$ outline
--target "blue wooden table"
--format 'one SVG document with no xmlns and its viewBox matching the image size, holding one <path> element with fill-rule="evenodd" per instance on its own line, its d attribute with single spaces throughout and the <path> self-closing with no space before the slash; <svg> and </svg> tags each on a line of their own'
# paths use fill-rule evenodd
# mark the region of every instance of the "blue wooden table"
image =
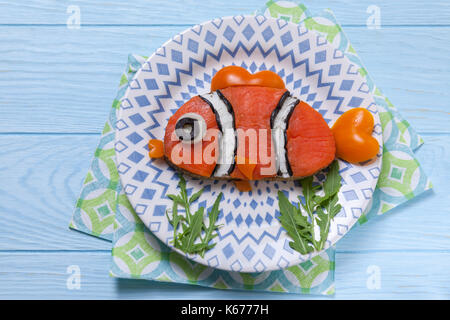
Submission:
<svg viewBox="0 0 450 320">
<path fill-rule="evenodd" d="M 82 181 L 87 170 L 129 53 L 150 54 L 170 37 L 192 25 L 215 17 L 248 13 L 264 5 L 264 0 L 212 0 L 208 1 L 182 0 L 88 1 L 2 0 L 0 7 L 0 298 L 108 298 L 277 299 L 294 299 L 313 298 L 308 296 L 267 293 L 225 291 L 191 286 L 143 281 L 118 280 L 109 277 L 110 243 L 72 231 L 67 228 Z M 450 40 L 450 6 L 446 0 L 423 1 L 413 0 L 380 0 L 340 1 L 304 1 L 313 10 L 332 8 L 375 81 L 427 142 L 418 152 L 418 158 L 433 182 L 434 190 L 355 230 L 338 243 L 336 266 L 336 299 L 367 298 L 412 299 L 450 299 Z M 366 23 L 371 13 L 367 8 L 374 4 L 380 9 L 381 29 L 369 29 Z M 81 274 L 81 288 L 76 290 L 67 285 L 71 266 L 78 266 Z M 81 26 L 77 28 L 75 15 L 79 10 Z"/>
</svg>

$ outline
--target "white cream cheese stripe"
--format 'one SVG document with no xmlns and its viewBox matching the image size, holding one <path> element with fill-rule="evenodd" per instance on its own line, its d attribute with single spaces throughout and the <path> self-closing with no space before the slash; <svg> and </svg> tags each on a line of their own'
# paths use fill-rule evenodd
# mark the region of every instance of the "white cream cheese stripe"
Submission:
<svg viewBox="0 0 450 320">
<path fill-rule="evenodd" d="M 275 146 L 276 162 L 276 168 L 277 172 L 280 177 L 287 178 L 291 177 L 291 174 L 287 157 L 286 144 L 287 142 L 285 133 L 287 129 L 290 116 L 292 114 L 293 110 L 300 101 L 296 98 L 289 95 L 284 101 L 274 120 L 272 131 L 272 138 L 274 142 Z"/>
<path fill-rule="evenodd" d="M 216 177 L 223 177 L 229 175 L 231 170 L 234 166 L 234 158 L 237 140 L 234 125 L 234 117 L 232 113 L 216 91 L 211 93 L 202 95 L 200 96 L 205 100 L 207 100 L 215 112 L 219 127 L 220 127 L 222 132 L 219 137 L 219 156 L 216 168 L 213 174 Z"/>
</svg>

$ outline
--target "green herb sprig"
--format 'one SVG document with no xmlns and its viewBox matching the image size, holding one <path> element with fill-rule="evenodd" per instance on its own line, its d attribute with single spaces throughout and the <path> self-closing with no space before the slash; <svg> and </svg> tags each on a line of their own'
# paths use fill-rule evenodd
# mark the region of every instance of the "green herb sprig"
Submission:
<svg viewBox="0 0 450 320">
<path fill-rule="evenodd" d="M 191 213 L 190 205 L 200 197 L 204 190 L 203 188 L 188 198 L 186 187 L 186 182 L 183 176 L 181 176 L 178 185 L 181 194 L 177 195 L 169 194 L 168 197 L 173 201 L 172 210 L 172 218 L 166 213 L 169 222 L 173 227 L 174 232 L 173 243 L 174 247 L 179 249 L 184 252 L 190 254 L 199 254 L 202 258 L 206 252 L 215 246 L 215 243 L 211 244 L 209 242 L 217 236 L 216 230 L 221 226 L 216 224 L 219 213 L 219 205 L 223 195 L 221 192 L 216 199 L 209 214 L 209 219 L 207 227 L 204 221 L 204 207 L 200 207 L 195 213 Z M 185 216 L 178 213 L 178 205 L 185 209 Z M 181 224 L 181 233 L 179 231 Z"/>
<path fill-rule="evenodd" d="M 280 215 L 278 219 L 293 241 L 289 242 L 291 248 L 303 254 L 307 254 L 315 250 L 320 251 L 324 248 L 325 243 L 328 236 L 330 225 L 332 220 L 340 211 L 342 207 L 338 202 L 338 195 L 341 185 L 341 178 L 339 174 L 339 164 L 335 160 L 330 166 L 327 177 L 322 186 L 319 185 L 313 186 L 313 176 L 300 180 L 303 190 L 304 201 L 298 196 L 299 202 L 297 206 L 292 204 L 282 191 L 278 192 Z M 319 232 L 318 237 L 316 237 L 315 225 L 319 227 Z M 320 196 L 315 193 L 322 189 L 324 194 Z"/>
</svg>

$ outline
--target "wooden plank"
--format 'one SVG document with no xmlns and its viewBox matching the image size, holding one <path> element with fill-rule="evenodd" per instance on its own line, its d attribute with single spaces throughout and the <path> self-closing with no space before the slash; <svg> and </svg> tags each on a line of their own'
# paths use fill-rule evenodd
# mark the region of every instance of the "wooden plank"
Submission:
<svg viewBox="0 0 450 320">
<path fill-rule="evenodd" d="M 298 299 L 311 297 L 248 292 L 222 291 L 183 285 L 112 279 L 107 276 L 110 257 L 109 243 L 67 230 L 67 223 L 98 138 L 94 133 L 100 132 L 109 109 L 119 77 L 129 52 L 148 54 L 173 35 L 191 25 L 221 15 L 231 15 L 251 10 L 261 4 L 261 0 L 196 3 L 192 1 L 171 1 L 153 0 L 151 8 L 145 0 L 134 1 L 133 5 L 115 0 L 106 2 L 75 1 L 80 6 L 83 26 L 78 30 L 68 30 L 65 25 L 69 14 L 65 11 L 73 3 L 38 0 L 17 3 L 9 0 L 0 4 L 0 117 L 2 125 L 0 132 L 0 230 L 0 298 L 54 298 L 75 299 L 98 298 L 133 298 L 256 299 Z M 435 193 L 416 200 L 354 231 L 339 243 L 337 259 L 337 298 L 410 299 L 450 298 L 448 215 L 450 202 L 448 188 L 450 175 L 447 160 L 449 155 L 448 100 L 449 67 L 448 62 L 449 17 L 450 9 L 447 2 L 442 0 L 423 3 L 416 0 L 380 1 L 382 30 L 369 30 L 364 27 L 368 16 L 365 9 L 374 2 L 343 0 L 338 6 L 335 1 L 305 2 L 313 9 L 332 8 L 378 84 L 420 131 L 433 133 L 424 135 L 427 143 L 419 152 L 419 159 L 434 182 Z M 82 290 L 67 290 L 67 265 L 80 265 L 82 273 Z M 381 289 L 370 290 L 367 286 L 370 268 L 381 271 Z M 87 133 L 62 135 L 16 135 L 12 132 Z M 195 7 L 187 15 L 186 6 Z M 100 24 L 105 27 L 89 27 Z"/>
<path fill-rule="evenodd" d="M 225 1 L 215 1 L 173 0 L 169 1 L 159 0 L 146 1 L 142 0 L 135 0 L 132 4 L 118 0 L 110 1 L 97 1 L 79 0 L 75 2 L 40 0 L 26 1 L 25 3 L 8 0 L 0 4 L 0 20 L 2 24 L 65 24 L 70 14 L 66 12 L 71 4 L 80 7 L 82 24 L 197 24 L 217 17 L 244 14 L 249 14 L 262 7 L 266 1 L 256 0 L 241 1 L 237 0 Z M 332 0 L 324 0 L 319 2 L 305 0 L 305 5 L 315 12 L 328 8 L 333 9 L 341 23 L 365 25 L 369 15 L 367 8 L 372 5 L 378 6 L 381 11 L 381 22 L 386 25 L 437 24 L 448 24 L 448 18 L 450 14 L 450 9 L 446 0 L 439 0 L 429 1 L 425 4 L 418 0 L 399 0 L 395 1 L 383 0 L 375 2 L 368 0 L 355 1 L 347 0 L 337 2 Z"/>
<path fill-rule="evenodd" d="M 120 75 L 124 68 L 129 53 L 149 54 L 171 37 L 186 27 L 84 27 L 78 30 L 54 27 L 1 27 L 0 40 L 2 44 L 0 48 L 0 105 L 2 112 L 2 124 L 0 132 L 100 132 L 114 96 Z M 450 118 L 448 110 L 449 92 L 447 86 L 450 81 L 450 66 L 447 58 L 450 54 L 448 43 L 450 28 L 384 28 L 380 30 L 353 27 L 345 29 L 355 48 L 360 54 L 370 73 L 378 85 L 420 132 L 450 132 L 448 125 Z"/>
<path fill-rule="evenodd" d="M 33 135 L 0 135 L 0 175 L 2 182 L 0 188 L 0 250 L 108 250 L 111 244 L 68 230 L 67 226 L 83 180 L 99 137 L 95 135 Z M 418 151 L 419 160 L 435 185 L 434 192 L 424 195 L 397 209 L 368 223 L 349 233 L 339 244 L 339 249 L 344 251 L 393 250 L 408 250 L 412 249 L 425 250 L 441 250 L 450 248 L 450 238 L 448 232 L 450 228 L 450 197 L 448 193 L 448 181 L 450 181 L 450 168 L 447 160 L 450 156 L 450 135 L 425 135 L 426 144 Z"/>
<path fill-rule="evenodd" d="M 25 135 L 2 135 L 0 139 L 0 157 L 2 161 L 0 165 L 0 174 L 2 182 L 0 189 L 0 225 L 0 248 L 4 250 L 25 249 L 111 249 L 111 243 L 76 232 L 70 231 L 68 226 L 81 185 L 89 167 L 99 136 L 95 135 L 59 136 L 37 135 L 33 136 Z"/>
<path fill-rule="evenodd" d="M 110 257 L 110 252 L 6 252 L 0 252 L 0 299 L 148 299 L 228 299 L 316 299 L 325 297 L 293 294 L 284 294 L 261 292 L 228 291 L 185 285 L 161 283 L 151 281 L 115 279 L 108 276 Z M 405 252 L 399 251 L 389 252 L 349 253 L 338 252 L 336 264 L 336 292 L 335 299 L 384 299 L 450 299 L 450 255 L 448 250 L 440 252 Z M 70 275 L 67 271 L 69 266 L 79 266 L 81 283 L 79 290 L 69 290 L 66 283 Z M 370 280 L 379 273 L 379 286 Z"/>
<path fill-rule="evenodd" d="M 427 252 L 427 251 L 414 250 L 408 251 L 376 252 L 372 251 L 364 253 L 352 253 L 336 252 L 336 298 L 351 299 L 444 299 L 450 298 L 450 275 L 448 271 L 450 264 L 450 254 L 448 250 Z M 379 289 L 371 281 L 373 276 L 379 272 L 380 278 L 380 285 Z"/>
<path fill-rule="evenodd" d="M 0 104 L 2 109 L 9 112 L 2 112 L 2 122 L 10 125 L 1 132 L 100 132 L 115 96 L 120 77 L 126 66 L 128 53 L 136 52 L 147 53 L 153 51 L 171 35 L 181 31 L 183 27 L 164 29 L 165 33 L 161 35 L 155 28 L 149 32 L 144 29 L 98 28 L 84 28 L 78 31 L 72 32 L 59 28 L 33 28 L 25 29 L 8 27 L 0 36 L 2 43 L 8 43 L 7 47 L 2 47 L 0 55 L 4 58 L 0 63 L 0 93 Z M 140 41 L 140 37 L 146 37 L 149 41 Z M 33 117 L 28 116 L 33 112 Z"/>
</svg>

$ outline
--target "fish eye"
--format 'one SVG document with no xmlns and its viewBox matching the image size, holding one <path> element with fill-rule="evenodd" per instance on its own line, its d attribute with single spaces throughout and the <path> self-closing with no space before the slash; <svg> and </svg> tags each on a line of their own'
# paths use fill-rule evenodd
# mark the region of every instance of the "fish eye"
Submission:
<svg viewBox="0 0 450 320">
<path fill-rule="evenodd" d="M 196 143 L 202 140 L 206 134 L 206 123 L 204 119 L 201 115 L 194 113 L 186 113 L 178 119 L 175 125 L 175 133 L 178 139 L 184 143 L 188 143 L 191 144 Z"/>
</svg>

